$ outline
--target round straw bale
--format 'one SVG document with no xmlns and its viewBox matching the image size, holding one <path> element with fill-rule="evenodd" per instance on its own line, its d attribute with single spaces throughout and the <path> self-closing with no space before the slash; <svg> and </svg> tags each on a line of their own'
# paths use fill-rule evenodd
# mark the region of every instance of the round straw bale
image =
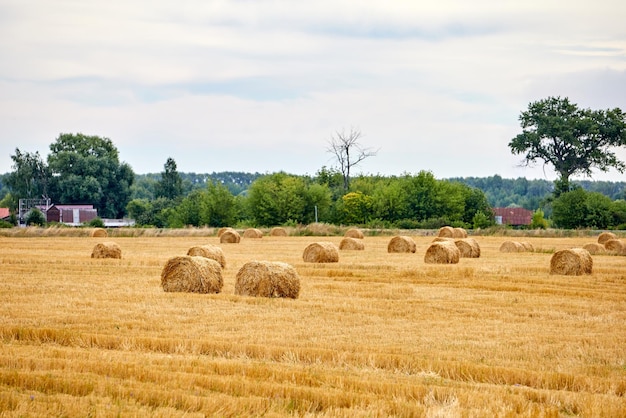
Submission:
<svg viewBox="0 0 626 418">
<path fill-rule="evenodd" d="M 263 234 L 261 230 L 254 228 L 249 228 L 244 231 L 243 236 L 245 238 L 262 238 Z"/>
<path fill-rule="evenodd" d="M 108 237 L 108 233 L 106 229 L 102 228 L 94 228 L 91 233 L 91 237 L 95 237 L 104 238 Z"/>
<path fill-rule="evenodd" d="M 287 230 L 285 228 L 281 227 L 275 227 L 271 229 L 269 235 L 272 236 L 288 236 Z"/>
<path fill-rule="evenodd" d="M 604 245 L 606 242 L 607 241 L 611 239 L 617 239 L 617 237 L 614 233 L 608 232 L 602 232 L 598 237 L 597 242 L 600 244 Z"/>
<path fill-rule="evenodd" d="M 460 251 L 457 247 L 454 242 L 441 241 L 439 242 L 431 243 L 426 252 L 424 258 L 424 263 L 437 264 L 455 264 L 459 262 L 460 256 Z"/>
<path fill-rule="evenodd" d="M 225 256 L 223 251 L 220 247 L 212 245 L 201 245 L 197 246 L 194 246 L 189 249 L 187 253 L 188 256 L 199 256 L 204 257 L 215 260 L 219 263 L 222 268 L 226 268 L 226 261 Z"/>
<path fill-rule="evenodd" d="M 389 253 L 416 253 L 416 243 L 411 237 L 407 236 L 395 236 L 389 241 L 387 249 Z"/>
<path fill-rule="evenodd" d="M 593 265 L 593 261 L 591 256 L 588 251 L 582 248 L 573 248 L 558 251 L 553 254 L 550 263 L 550 274 L 571 275 L 591 274 Z"/>
<path fill-rule="evenodd" d="M 251 261 L 243 265 L 236 275 L 235 294 L 247 296 L 272 297 L 292 298 L 294 299 L 298 298 L 300 287 L 300 279 L 296 271 L 291 265 L 280 262 L 256 261 Z"/>
<path fill-rule="evenodd" d="M 317 242 L 308 245 L 305 249 L 303 253 L 303 260 L 306 262 L 324 263 L 333 262 L 339 262 L 339 254 L 337 246 L 331 242 Z"/>
<path fill-rule="evenodd" d="M 234 231 L 235 230 L 231 227 L 222 227 L 218 230 L 218 234 L 217 232 L 218 237 L 221 237 L 222 234 L 227 231 L 232 230 Z"/>
<path fill-rule="evenodd" d="M 600 254 L 602 254 L 606 252 L 604 246 L 598 243 L 594 242 L 592 243 L 588 243 L 583 246 L 584 249 L 588 251 L 591 255 Z"/>
<path fill-rule="evenodd" d="M 239 243 L 241 238 L 241 237 L 237 231 L 233 229 L 228 229 L 230 230 L 225 230 L 220 236 L 220 243 Z"/>
<path fill-rule="evenodd" d="M 475 239 L 471 238 L 467 238 L 463 239 L 458 239 L 454 242 L 456 246 L 460 252 L 460 256 L 464 258 L 479 258 L 481 253 L 479 244 Z"/>
<path fill-rule="evenodd" d="M 449 226 L 443 226 L 445 227 L 441 227 L 438 231 L 438 235 L 439 237 L 443 237 L 454 238 L 454 228 L 453 228 Z"/>
<path fill-rule="evenodd" d="M 364 235 L 362 231 L 360 229 L 356 228 L 350 228 L 345 232 L 344 236 L 347 237 L 359 239 L 364 239 Z"/>
<path fill-rule="evenodd" d="M 524 241 L 519 243 L 523 246 L 523 251 L 532 252 L 534 252 L 534 247 L 530 242 Z"/>
<path fill-rule="evenodd" d="M 455 240 L 454 238 L 444 237 L 438 237 L 440 236 L 433 238 L 432 242 L 438 242 L 449 241 L 454 242 Z"/>
<path fill-rule="evenodd" d="M 618 239 L 608 239 L 604 244 L 605 249 L 610 252 L 614 254 L 626 255 L 626 244 L 622 241 Z"/>
<path fill-rule="evenodd" d="M 467 238 L 468 235 L 466 230 L 463 228 L 459 227 L 455 227 L 454 229 L 453 227 L 453 237 L 462 239 L 463 238 Z"/>
<path fill-rule="evenodd" d="M 99 243 L 94 247 L 92 251 L 91 258 L 111 258 L 122 259 L 122 254 L 121 249 L 117 243 L 113 242 L 102 242 L 104 243 Z"/>
<path fill-rule="evenodd" d="M 220 264 L 216 261 L 209 258 L 198 256 L 177 256 L 169 259 L 162 270 L 161 277 L 161 284 L 165 292 L 218 293 L 220 293 L 223 286 L 222 270 Z"/>
<path fill-rule="evenodd" d="M 365 247 L 363 242 L 359 239 L 351 237 L 344 237 L 341 241 L 339 245 L 339 249 L 342 250 L 364 250 Z"/>
<path fill-rule="evenodd" d="M 499 249 L 500 252 L 524 252 L 525 250 L 522 244 L 518 242 L 514 241 L 506 241 L 501 244 L 501 245 Z"/>
</svg>

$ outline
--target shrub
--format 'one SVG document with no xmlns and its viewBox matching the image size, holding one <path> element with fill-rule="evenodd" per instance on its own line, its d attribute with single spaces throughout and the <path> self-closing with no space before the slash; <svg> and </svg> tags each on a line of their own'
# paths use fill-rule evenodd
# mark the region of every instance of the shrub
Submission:
<svg viewBox="0 0 626 418">
<path fill-rule="evenodd" d="M 86 225 L 90 227 L 97 228 L 104 228 L 105 226 L 104 222 L 103 221 L 100 217 L 96 217 L 88 222 Z"/>
<path fill-rule="evenodd" d="M 40 210 L 36 208 L 32 208 L 26 215 L 25 220 L 26 225 L 30 225 L 43 226 L 46 224 L 46 219 L 44 215 Z"/>
</svg>

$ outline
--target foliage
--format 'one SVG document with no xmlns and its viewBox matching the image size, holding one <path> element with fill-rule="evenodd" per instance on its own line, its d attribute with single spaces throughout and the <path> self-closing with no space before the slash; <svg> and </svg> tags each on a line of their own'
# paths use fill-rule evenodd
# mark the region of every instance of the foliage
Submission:
<svg viewBox="0 0 626 418">
<path fill-rule="evenodd" d="M 0 220 L 0 228 L 13 228 L 15 225 L 10 222 L 4 220 Z"/>
<path fill-rule="evenodd" d="M 582 189 L 579 188 L 562 194 L 552 202 L 553 210 L 552 218 L 555 226 L 568 229 L 584 228 L 605 229 L 612 223 L 611 212 L 612 201 L 608 197 L 596 192 L 587 192 Z"/>
<path fill-rule="evenodd" d="M 119 218 L 124 215 L 126 206 L 130 198 L 130 188 L 134 180 L 134 173 L 128 164 L 119 162 L 117 149 L 110 139 L 96 136 L 90 136 L 79 134 L 61 134 L 54 143 L 50 145 L 51 152 L 48 157 L 48 166 L 52 175 L 50 189 L 50 196 L 53 201 L 67 204 L 92 203 L 98 211 L 99 215 L 105 218 Z"/>
<path fill-rule="evenodd" d="M 36 208 L 32 208 L 25 216 L 25 224 L 28 226 L 46 226 L 46 220 L 45 216 L 42 211 Z"/>
<path fill-rule="evenodd" d="M 358 192 L 350 192 L 343 196 L 342 199 L 343 218 L 345 223 L 350 224 L 366 224 L 370 219 L 371 208 L 373 200 L 371 196 Z"/>
<path fill-rule="evenodd" d="M 555 183 L 555 197 L 570 190 L 569 178 L 576 174 L 592 175 L 592 167 L 605 171 L 614 168 L 621 172 L 626 169 L 625 165 L 611 149 L 626 145 L 626 122 L 625 115 L 619 108 L 604 110 L 579 109 L 577 105 L 569 102 L 568 98 L 550 97 L 549 98 L 528 104 L 528 110 L 521 113 L 520 121 L 523 131 L 510 141 L 509 146 L 513 154 L 525 154 L 523 164 L 530 165 L 539 160 L 552 166 L 560 176 Z"/>
<path fill-rule="evenodd" d="M 548 223 L 546 219 L 544 218 L 544 214 L 543 210 L 539 209 L 533 212 L 530 228 L 534 229 L 545 229 L 548 227 Z"/>
<path fill-rule="evenodd" d="M 16 200 L 23 198 L 40 198 L 48 195 L 48 187 L 51 177 L 51 173 L 48 167 L 41 157 L 38 152 L 32 153 L 22 152 L 16 147 L 15 154 L 10 156 L 13 161 L 12 167 L 15 171 L 8 174 L 5 179 L 6 184 L 10 189 Z"/>
<path fill-rule="evenodd" d="M 155 197 L 162 197 L 167 199 L 174 200 L 183 195 L 183 191 L 182 178 L 178 172 L 176 163 L 174 159 L 169 157 L 164 165 L 164 172 L 161 173 L 161 179 L 155 186 Z"/>
<path fill-rule="evenodd" d="M 252 221 L 257 225 L 267 226 L 280 225 L 288 221 L 295 221 L 301 223 L 308 223 L 314 221 L 315 206 L 318 205 L 318 211 L 323 212 L 327 211 L 330 200 L 325 188 L 318 185 L 312 187 L 311 182 L 307 182 L 304 177 L 289 175 L 283 172 L 277 173 L 260 177 L 250 186 L 247 199 L 248 213 Z"/>
<path fill-rule="evenodd" d="M 87 222 L 86 226 L 92 227 L 95 228 L 104 228 L 105 226 L 104 221 L 99 217 L 97 217 Z"/>
</svg>

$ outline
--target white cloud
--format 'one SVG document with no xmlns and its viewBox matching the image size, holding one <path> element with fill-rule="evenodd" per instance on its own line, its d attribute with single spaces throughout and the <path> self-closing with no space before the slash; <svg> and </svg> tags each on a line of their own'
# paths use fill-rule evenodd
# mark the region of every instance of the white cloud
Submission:
<svg viewBox="0 0 626 418">
<path fill-rule="evenodd" d="M 620 1 L 604 0 L 596 2 L 536 1 L 466 2 L 445 0 L 426 4 L 412 1 L 184 1 L 124 1 L 94 2 L 26 0 L 18 2 L 0 2 L 0 145 L 0 173 L 9 171 L 14 148 L 45 153 L 60 132 L 81 132 L 110 137 L 136 172 L 160 172 L 166 159 L 172 155 L 181 171 L 285 171 L 310 174 L 330 163 L 325 144 L 334 131 L 355 126 L 362 129 L 364 145 L 381 149 L 378 155 L 362 163 L 362 171 L 386 174 L 431 170 L 437 177 L 490 175 L 544 177 L 543 170 L 517 168 L 519 157 L 511 155 L 506 144 L 519 130 L 517 117 L 529 102 L 553 95 L 567 96 L 585 108 L 626 107 L 626 32 L 622 20 L 625 8 Z"/>
</svg>

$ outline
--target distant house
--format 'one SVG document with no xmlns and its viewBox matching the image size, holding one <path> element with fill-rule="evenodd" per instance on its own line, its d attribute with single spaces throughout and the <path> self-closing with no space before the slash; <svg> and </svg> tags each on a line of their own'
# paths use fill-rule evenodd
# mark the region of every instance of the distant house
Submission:
<svg viewBox="0 0 626 418">
<path fill-rule="evenodd" d="M 46 220 L 48 222 L 54 222 L 77 226 L 90 221 L 97 217 L 97 209 L 93 209 L 93 205 L 58 205 L 54 204 L 45 210 Z"/>
<path fill-rule="evenodd" d="M 10 217 L 10 212 L 9 208 L 0 208 L 0 220 L 8 221 Z"/>
<path fill-rule="evenodd" d="M 515 226 L 523 226 L 531 224 L 533 212 L 530 210 L 522 208 L 517 208 L 507 207 L 503 208 L 501 207 L 499 208 L 493 208 L 495 219 L 497 224 Z"/>
</svg>

